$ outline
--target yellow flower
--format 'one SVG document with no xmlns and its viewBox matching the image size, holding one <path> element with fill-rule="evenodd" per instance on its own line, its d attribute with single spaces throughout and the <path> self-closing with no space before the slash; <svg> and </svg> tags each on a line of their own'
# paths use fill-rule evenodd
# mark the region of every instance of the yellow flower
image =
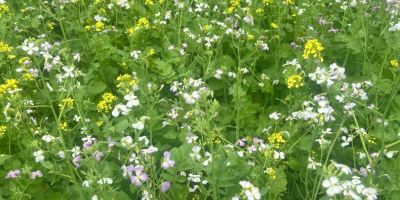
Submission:
<svg viewBox="0 0 400 200">
<path fill-rule="evenodd" d="M 8 57 L 7 55 L 8 59 L 12 59 L 16 57 L 15 55 L 8 55 Z"/>
<path fill-rule="evenodd" d="M 59 125 L 61 129 L 62 130 L 66 130 L 66 129 L 68 125 L 65 121 L 64 123 L 60 124 Z"/>
<path fill-rule="evenodd" d="M 109 112 L 110 109 L 111 111 L 112 106 L 111 108 L 111 103 L 118 98 L 110 93 L 106 93 L 104 94 L 103 94 L 102 98 L 104 99 L 97 104 L 97 108 L 98 112 L 100 112 L 104 111 L 105 113 Z"/>
<path fill-rule="evenodd" d="M 51 22 L 46 24 L 48 25 L 47 26 L 52 30 L 54 29 L 54 27 L 55 23 Z"/>
<path fill-rule="evenodd" d="M 279 28 L 278 27 L 278 25 L 274 23 L 272 23 L 269 25 L 275 29 Z"/>
<path fill-rule="evenodd" d="M 208 30 L 211 28 L 209 25 L 205 25 L 203 28 L 203 30 L 207 31 Z"/>
<path fill-rule="evenodd" d="M 14 47 L 10 47 L 8 44 L 1 42 L 0 42 L 0 53 L 10 52 L 13 48 Z"/>
<path fill-rule="evenodd" d="M 288 80 L 288 88 L 292 88 L 294 86 L 296 88 L 298 88 L 304 85 L 302 81 L 302 77 L 298 75 L 293 75 L 289 77 Z"/>
<path fill-rule="evenodd" d="M 275 173 L 275 171 L 271 168 L 267 168 L 264 172 L 269 175 L 270 175 L 271 179 L 275 179 L 276 178 Z"/>
<path fill-rule="evenodd" d="M 100 21 L 101 22 L 97 22 L 95 25 L 96 32 L 97 31 L 102 31 L 100 30 L 104 28 L 104 23 Z"/>
<path fill-rule="evenodd" d="M 64 108 L 64 104 L 69 108 L 73 108 L 74 99 L 70 98 L 66 98 L 68 99 L 63 99 L 59 105 L 60 109 L 63 109 Z"/>
<path fill-rule="evenodd" d="M 396 60 L 391 60 L 390 63 L 393 67 L 398 67 L 398 61 Z"/>
<path fill-rule="evenodd" d="M 278 132 L 280 133 L 273 133 L 269 138 L 268 136 L 268 140 L 273 147 L 275 148 L 279 148 L 279 143 L 284 143 L 285 141 L 282 136 L 282 132 Z"/>
<path fill-rule="evenodd" d="M 0 126 L 0 136 L 2 136 L 5 132 L 7 128 L 6 126 Z"/>
<path fill-rule="evenodd" d="M 103 121 L 100 121 L 96 122 L 96 124 L 99 128 L 103 123 Z"/>
<path fill-rule="evenodd" d="M 21 64 L 25 62 L 25 61 L 29 61 L 29 57 L 24 57 L 20 59 L 19 59 L 18 63 Z"/>
<path fill-rule="evenodd" d="M 28 81 L 33 81 L 34 80 L 34 76 L 32 74 L 28 73 L 24 73 L 23 76 L 24 79 Z"/>
<path fill-rule="evenodd" d="M 259 14 L 264 12 L 265 11 L 261 8 L 257 9 L 256 8 L 256 13 L 258 13 Z"/>
<path fill-rule="evenodd" d="M 99 0 L 95 0 L 94 4 L 96 4 L 94 5 L 100 4 L 101 1 Z"/>
<path fill-rule="evenodd" d="M 140 18 L 139 19 L 137 25 L 137 27 L 144 28 L 148 28 L 149 26 L 149 21 L 144 17 Z"/>
<path fill-rule="evenodd" d="M 147 5 L 153 5 L 153 1 L 151 0 L 146 0 L 144 4 Z"/>
<path fill-rule="evenodd" d="M 166 0 L 159 0 L 159 4 L 161 4 Z"/>
<path fill-rule="evenodd" d="M 254 35 L 249 34 L 248 36 L 247 36 L 249 40 L 250 40 L 254 39 Z"/>
<path fill-rule="evenodd" d="M 273 3 L 273 0 L 263 0 L 263 3 L 267 6 Z"/>
<path fill-rule="evenodd" d="M 319 43 L 317 39 L 313 39 L 308 41 L 307 42 L 305 45 L 304 52 L 302 56 L 304 59 L 308 59 L 311 54 L 313 56 L 311 57 L 318 58 L 322 63 L 323 61 L 323 59 L 320 53 L 324 49 L 321 44 L 322 43 Z"/>
</svg>

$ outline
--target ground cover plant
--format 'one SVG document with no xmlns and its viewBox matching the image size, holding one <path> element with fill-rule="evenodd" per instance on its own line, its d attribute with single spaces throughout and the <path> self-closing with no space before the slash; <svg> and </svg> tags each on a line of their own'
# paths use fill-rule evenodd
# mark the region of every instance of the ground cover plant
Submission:
<svg viewBox="0 0 400 200">
<path fill-rule="evenodd" d="M 353 199 L 357 200 L 400 199 L 400 170 L 398 152 L 400 148 L 400 97 L 398 93 L 400 85 L 398 65 L 400 45 L 400 0 L 354 0 L 290 0 L 284 1 L 268 0 L 49 0 L 0 0 L 0 143 L 0 199 L 144 199 L 194 199 L 250 199 Z"/>
</svg>

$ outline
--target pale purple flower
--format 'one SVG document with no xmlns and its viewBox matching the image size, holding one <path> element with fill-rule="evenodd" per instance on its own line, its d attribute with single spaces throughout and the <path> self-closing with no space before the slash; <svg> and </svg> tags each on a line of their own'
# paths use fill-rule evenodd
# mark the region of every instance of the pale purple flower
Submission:
<svg viewBox="0 0 400 200">
<path fill-rule="evenodd" d="M 143 149 L 141 150 L 142 154 L 147 155 L 151 154 L 159 150 L 158 149 L 158 148 L 155 147 L 151 145 L 148 149 Z"/>
<path fill-rule="evenodd" d="M 171 183 L 167 181 L 166 182 L 162 182 L 161 187 L 161 191 L 165 193 L 165 191 L 166 193 L 171 186 Z"/>
<path fill-rule="evenodd" d="M 99 162 L 102 156 L 103 157 L 104 157 L 104 153 L 100 151 L 97 151 L 91 156 L 95 158 L 97 162 Z"/>
<path fill-rule="evenodd" d="M 108 147 L 109 149 L 113 147 L 116 142 L 117 141 L 112 141 L 110 136 L 108 136 L 108 140 L 109 144 Z"/>
<path fill-rule="evenodd" d="M 76 157 L 73 159 L 73 163 L 78 169 L 80 166 L 79 161 L 81 160 L 81 156 L 80 155 Z"/>
<path fill-rule="evenodd" d="M 170 160 L 170 152 L 166 151 L 165 150 L 164 155 L 163 162 L 161 166 L 164 169 L 166 169 L 170 167 L 174 167 L 175 163 L 175 161 L 174 160 Z"/>
<path fill-rule="evenodd" d="M 5 179 L 11 178 L 15 178 L 20 174 L 20 170 L 14 170 L 16 171 L 10 170 L 6 176 Z"/>
<path fill-rule="evenodd" d="M 136 186 L 140 186 L 142 185 L 142 181 L 146 181 L 148 177 L 147 174 L 142 173 L 142 169 L 140 167 L 136 167 L 134 170 L 136 175 L 134 176 L 130 176 L 131 183 L 135 184 Z"/>
<path fill-rule="evenodd" d="M 40 170 L 36 170 L 38 171 L 31 172 L 31 179 L 35 179 L 37 177 L 42 177 L 43 175 Z"/>
</svg>

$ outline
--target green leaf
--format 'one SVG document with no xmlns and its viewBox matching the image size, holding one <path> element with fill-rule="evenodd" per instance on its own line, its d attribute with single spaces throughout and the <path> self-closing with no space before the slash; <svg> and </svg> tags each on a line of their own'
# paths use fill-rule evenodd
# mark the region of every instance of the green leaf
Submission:
<svg viewBox="0 0 400 200">
<path fill-rule="evenodd" d="M 4 162 L 6 160 L 13 157 L 15 155 L 1 155 L 0 158 L 0 164 L 1 166 Z"/>
</svg>

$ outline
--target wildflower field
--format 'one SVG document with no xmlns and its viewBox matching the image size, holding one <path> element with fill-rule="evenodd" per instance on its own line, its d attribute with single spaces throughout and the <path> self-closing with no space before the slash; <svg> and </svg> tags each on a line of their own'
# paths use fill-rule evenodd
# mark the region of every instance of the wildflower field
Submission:
<svg viewBox="0 0 400 200">
<path fill-rule="evenodd" d="M 185 200 L 256 200 L 337 200 L 341 199 L 370 200 L 381 199 L 400 200 L 400 93 L 400 73 L 398 68 L 400 56 L 400 0 L 133 0 L 0 0 L 0 199 L 32 200 L 128 200 L 132 199 Z"/>
</svg>

